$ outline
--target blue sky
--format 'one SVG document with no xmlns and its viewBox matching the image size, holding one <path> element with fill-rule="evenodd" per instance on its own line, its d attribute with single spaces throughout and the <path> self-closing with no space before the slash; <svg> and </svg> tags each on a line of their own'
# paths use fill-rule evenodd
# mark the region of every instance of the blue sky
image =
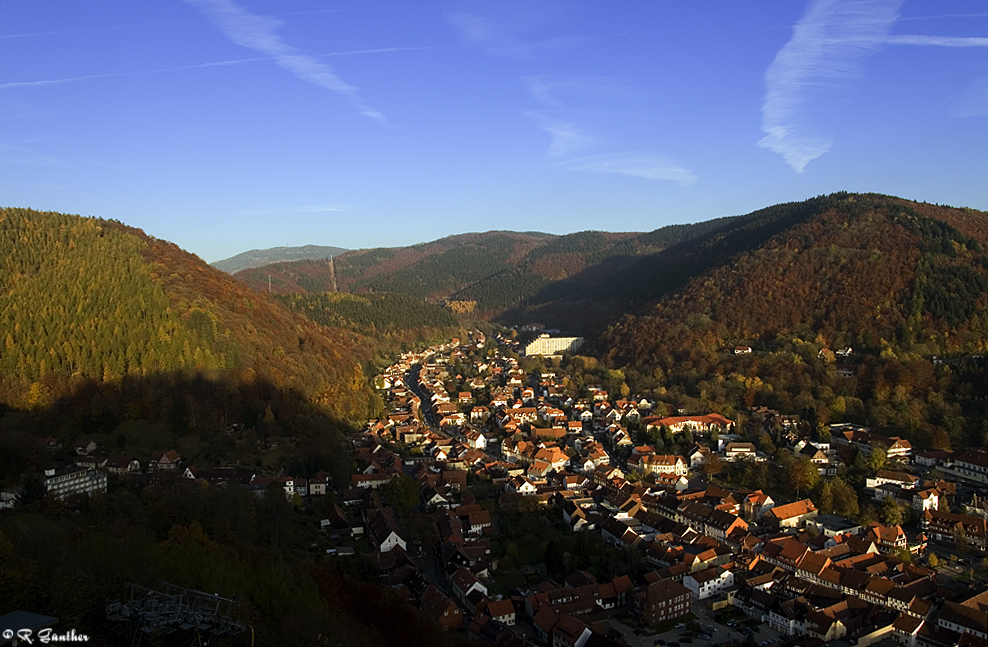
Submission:
<svg viewBox="0 0 988 647">
<path fill-rule="evenodd" d="M 731 3 L 633 1 L 612 3 L 543 0 L 348 2 L 229 0 L 124 1 L 0 0 L 0 204 L 119 219 L 213 261 L 253 248 L 317 243 L 352 248 L 414 244 L 456 233 L 500 229 L 562 233 L 584 230 L 647 231 L 668 224 L 700 221 L 840 190 L 881 192 L 923 201 L 988 209 L 988 6 L 978 1 L 826 0 Z"/>
</svg>

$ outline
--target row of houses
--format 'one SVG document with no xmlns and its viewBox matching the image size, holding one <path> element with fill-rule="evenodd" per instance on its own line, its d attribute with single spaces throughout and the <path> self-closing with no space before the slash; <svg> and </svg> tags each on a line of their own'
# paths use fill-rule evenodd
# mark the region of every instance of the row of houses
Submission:
<svg viewBox="0 0 988 647">
<path fill-rule="evenodd" d="M 918 464 L 938 470 L 947 478 L 955 478 L 961 482 L 983 487 L 988 485 L 988 452 L 972 449 L 960 451 L 931 451 L 920 454 L 915 458 Z"/>
</svg>

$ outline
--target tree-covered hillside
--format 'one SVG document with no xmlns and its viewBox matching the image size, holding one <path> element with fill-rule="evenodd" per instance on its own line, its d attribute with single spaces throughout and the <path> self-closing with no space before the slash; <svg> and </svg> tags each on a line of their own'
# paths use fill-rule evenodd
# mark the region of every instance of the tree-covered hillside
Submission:
<svg viewBox="0 0 988 647">
<path fill-rule="evenodd" d="M 435 301 L 445 299 L 473 303 L 477 315 L 486 316 L 497 315 L 567 280 L 577 287 L 603 280 L 628 267 L 642 258 L 724 226 L 731 217 L 696 224 L 668 226 L 648 233 L 616 233 L 588 231 L 559 236 L 536 233 L 492 232 L 456 235 L 428 243 L 406 247 L 350 251 L 330 261 L 307 261 L 274 264 L 237 273 L 237 277 L 258 290 L 282 294 L 302 292 L 395 292 Z"/>
<path fill-rule="evenodd" d="M 173 371 L 214 372 L 236 382 L 267 379 L 280 388 L 296 389 L 340 416 L 364 416 L 370 394 L 360 365 L 365 351 L 355 350 L 352 333 L 321 327 L 287 311 L 272 299 L 253 292 L 234 279 L 167 242 L 154 239 L 119 223 L 26 209 L 2 209 L 0 215 L 0 395 L 1 401 L 19 407 L 42 407 L 86 382 L 115 382 L 128 375 L 144 376 Z"/>
<path fill-rule="evenodd" d="M 667 278 L 654 308 L 640 317 L 628 317 L 617 332 L 627 331 L 627 358 L 640 358 L 667 344 L 688 345 L 681 335 L 712 334 L 722 343 L 767 343 L 780 335 L 810 338 L 821 335 L 833 345 L 880 349 L 887 346 L 903 351 L 932 355 L 954 352 L 982 352 L 988 339 L 985 316 L 988 258 L 982 245 L 943 220 L 927 217 L 908 203 L 874 195 L 839 194 L 805 203 L 781 231 L 770 230 L 759 245 L 746 247 L 714 241 L 680 257 L 682 277 Z M 731 231 L 722 241 L 745 233 Z"/>
<path fill-rule="evenodd" d="M 459 324 L 456 318 L 444 308 L 407 295 L 395 293 L 373 293 L 365 295 L 355 295 L 329 292 L 321 294 L 301 293 L 277 296 L 278 301 L 290 309 L 301 314 L 324 326 L 347 328 L 367 333 L 383 333 L 412 330 L 420 328 L 457 328 Z"/>
<path fill-rule="evenodd" d="M 302 291 L 319 292 L 333 291 L 363 293 L 375 291 L 398 292 L 424 299 L 439 299 L 477 281 L 516 265 L 528 252 L 541 246 L 554 237 L 548 234 L 493 231 L 452 236 L 428 243 L 398 248 L 381 248 L 351 251 L 335 258 L 332 264 L 325 261 L 274 264 L 237 273 L 237 277 L 257 290 L 287 293 Z"/>
<path fill-rule="evenodd" d="M 292 247 L 278 247 L 266 249 L 256 249 L 241 253 L 229 258 L 213 262 L 212 266 L 225 272 L 232 273 L 251 268 L 283 262 L 291 262 L 303 260 L 316 260 L 329 259 L 348 250 L 337 247 L 313 245 Z"/>
<path fill-rule="evenodd" d="M 705 241 L 697 241 L 696 252 L 680 254 L 680 268 L 693 268 L 691 274 L 669 279 L 655 305 L 637 315 L 626 315 L 597 341 L 595 349 L 613 367 L 623 368 L 633 388 L 665 393 L 668 398 L 740 413 L 755 405 L 798 414 L 815 424 L 846 419 L 909 438 L 919 446 L 980 446 L 988 442 L 983 390 L 985 366 L 977 357 L 988 351 L 988 253 L 979 235 L 988 223 L 988 213 L 923 205 L 879 195 L 834 194 L 789 208 L 788 225 L 777 231 L 750 229 L 753 244 L 743 243 L 744 231 L 724 231 Z M 735 346 L 751 346 L 752 354 L 735 355 Z"/>
</svg>

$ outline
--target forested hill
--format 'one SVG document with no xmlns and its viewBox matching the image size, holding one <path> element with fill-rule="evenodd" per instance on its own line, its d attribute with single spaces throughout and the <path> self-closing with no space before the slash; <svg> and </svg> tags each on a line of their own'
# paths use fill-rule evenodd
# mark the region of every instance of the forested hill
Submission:
<svg viewBox="0 0 988 647">
<path fill-rule="evenodd" d="M 235 276 L 257 290 L 281 293 L 338 291 L 355 293 L 377 291 L 402 293 L 423 299 L 440 299 L 483 278 L 515 266 L 527 253 L 544 245 L 556 236 L 535 232 L 523 233 L 492 231 L 484 233 L 461 234 L 426 243 L 401 248 L 380 248 L 351 251 L 334 258 L 333 262 L 315 261 L 283 262 L 237 272 Z"/>
<path fill-rule="evenodd" d="M 289 308 L 324 326 L 347 328 L 367 334 L 390 335 L 407 331 L 417 331 L 421 329 L 458 329 L 459 321 L 444 308 L 407 295 L 392 293 L 375 293 L 364 295 L 328 292 L 322 294 L 302 293 L 276 296 L 277 300 Z"/>
<path fill-rule="evenodd" d="M 627 315 L 643 317 L 633 326 L 657 345 L 682 312 L 696 312 L 716 323 L 716 339 L 760 340 L 787 331 L 812 331 L 849 344 L 879 346 L 882 340 L 950 349 L 975 349 L 980 341 L 980 297 L 985 279 L 982 250 L 988 249 L 988 222 L 980 212 L 914 202 L 882 195 L 840 193 L 769 207 L 744 215 L 638 233 L 581 232 L 562 236 L 531 233 L 493 232 L 459 235 L 412 247 L 350 251 L 333 260 L 277 264 L 236 274 L 258 290 L 286 293 L 354 293 L 395 292 L 435 301 L 454 301 L 458 307 L 509 325 L 536 322 L 593 338 Z M 625 353 L 631 359 L 647 346 L 645 339 L 630 344 Z"/>
<path fill-rule="evenodd" d="M 637 315 L 627 313 L 584 349 L 627 378 L 631 391 L 652 392 L 692 410 L 717 410 L 729 416 L 749 416 L 754 406 L 797 415 L 824 438 L 827 422 L 853 422 L 908 439 L 917 450 L 976 447 L 988 449 L 988 359 L 988 213 L 916 203 L 880 195 L 836 194 L 753 214 L 741 220 L 742 229 L 728 229 L 674 251 L 684 275 L 669 277 L 643 275 L 642 283 L 662 288 L 666 293 Z M 768 452 L 772 446 L 762 434 L 759 447 Z"/>
<path fill-rule="evenodd" d="M 922 204 L 880 195 L 836 194 L 793 205 L 788 215 L 755 236 L 755 229 L 726 230 L 677 254 L 684 275 L 662 281 L 666 291 L 646 314 L 625 317 L 610 333 L 604 346 L 619 363 L 665 364 L 688 347 L 713 359 L 727 346 L 772 347 L 777 340 L 818 339 L 828 347 L 853 347 L 863 353 L 930 355 L 949 353 L 984 353 L 988 343 L 988 213 Z M 745 243 L 740 239 L 750 233 L 755 237 Z"/>
<path fill-rule="evenodd" d="M 338 247 L 311 245 L 293 247 L 278 247 L 266 249 L 256 249 L 241 253 L 229 258 L 214 262 L 212 266 L 229 273 L 234 273 L 242 270 L 281 262 L 305 260 L 316 260 L 329 259 L 348 250 Z"/>
<path fill-rule="evenodd" d="M 459 235 L 412 247 L 350 251 L 332 261 L 306 261 L 276 264 L 239 272 L 236 276 L 258 290 L 280 293 L 315 292 L 396 292 L 434 301 L 447 299 L 461 302 L 481 316 L 493 316 L 515 306 L 556 282 L 576 276 L 602 280 L 641 258 L 723 226 L 730 218 L 695 224 L 670 226 L 647 233 L 614 233 L 590 231 L 560 236 L 539 233 L 491 232 Z"/>
<path fill-rule="evenodd" d="M 270 297 L 251 291 L 240 282 L 173 245 L 116 222 L 22 209 L 1 209 L 0 218 L 0 401 L 19 407 L 41 407 L 87 384 L 120 382 L 124 377 L 197 372 L 235 383 L 266 382 L 280 389 L 297 391 L 341 417 L 365 416 L 371 396 L 360 364 L 367 359 L 349 331 L 322 327 L 287 310 Z"/>
</svg>

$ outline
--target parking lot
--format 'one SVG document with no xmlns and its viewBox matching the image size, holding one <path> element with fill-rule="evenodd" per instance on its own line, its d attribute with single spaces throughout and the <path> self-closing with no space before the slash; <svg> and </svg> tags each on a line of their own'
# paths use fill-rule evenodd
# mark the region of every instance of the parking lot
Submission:
<svg viewBox="0 0 988 647">
<path fill-rule="evenodd" d="M 667 645 L 671 642 L 678 642 L 682 645 L 690 645 L 694 647 L 744 643 L 747 639 L 746 631 L 751 631 L 751 637 L 757 645 L 769 645 L 781 642 L 785 637 L 765 624 L 760 624 L 753 627 L 745 627 L 739 624 L 735 627 L 722 624 L 713 619 L 715 614 L 698 605 L 694 605 L 693 612 L 697 617 L 703 629 L 709 633 L 709 628 L 713 628 L 714 632 L 709 638 L 695 637 L 689 642 L 674 637 L 670 639 L 663 636 L 657 637 L 665 640 Z M 681 630 L 672 633 L 682 635 L 688 632 Z"/>
<path fill-rule="evenodd" d="M 623 635 L 628 645 L 632 647 L 651 647 L 655 646 L 674 647 L 713 647 L 721 645 L 741 645 L 748 639 L 744 631 L 751 631 L 751 636 L 756 645 L 765 646 L 782 642 L 784 637 L 776 631 L 763 624 L 748 628 L 740 626 L 736 628 L 727 626 L 713 619 L 713 615 L 704 608 L 694 606 L 693 611 L 701 625 L 701 632 L 706 635 L 695 635 L 687 629 L 685 623 L 681 623 L 671 630 L 659 634 L 643 635 L 634 631 L 629 627 L 618 622 L 613 623 L 616 630 Z"/>
</svg>

